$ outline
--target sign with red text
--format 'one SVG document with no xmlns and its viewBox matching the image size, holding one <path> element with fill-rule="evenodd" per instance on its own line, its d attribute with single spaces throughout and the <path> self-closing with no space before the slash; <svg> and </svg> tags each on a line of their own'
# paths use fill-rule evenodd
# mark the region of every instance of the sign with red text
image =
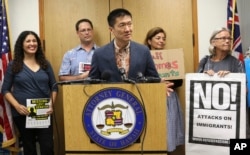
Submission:
<svg viewBox="0 0 250 155">
<path fill-rule="evenodd" d="M 203 155 L 229 155 L 230 139 L 246 139 L 246 75 L 243 73 L 230 73 L 224 77 L 219 77 L 216 73 L 213 77 L 203 73 L 190 73 L 186 75 L 186 144 L 185 142 L 186 150 L 186 155 L 201 155 L 201 151 Z"/>
<path fill-rule="evenodd" d="M 170 49 L 168 50 L 151 50 L 151 54 L 153 58 L 155 65 L 160 77 L 162 78 L 166 78 L 168 80 L 180 79 L 184 79 L 185 75 L 184 66 L 184 60 L 183 49 Z"/>
</svg>

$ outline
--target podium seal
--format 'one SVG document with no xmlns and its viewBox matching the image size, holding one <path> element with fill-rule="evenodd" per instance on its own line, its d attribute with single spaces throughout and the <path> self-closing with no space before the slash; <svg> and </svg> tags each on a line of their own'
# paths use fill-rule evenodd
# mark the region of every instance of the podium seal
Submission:
<svg viewBox="0 0 250 155">
<path fill-rule="evenodd" d="M 92 141 L 98 145 L 104 148 L 113 150 L 122 149 L 129 146 L 134 144 L 140 137 L 143 131 L 145 123 L 145 113 L 144 108 L 141 103 L 136 96 L 130 92 L 124 89 L 118 88 L 106 88 L 97 92 L 90 97 L 87 102 L 83 110 L 82 118 L 83 122 L 83 126 L 87 134 Z"/>
</svg>

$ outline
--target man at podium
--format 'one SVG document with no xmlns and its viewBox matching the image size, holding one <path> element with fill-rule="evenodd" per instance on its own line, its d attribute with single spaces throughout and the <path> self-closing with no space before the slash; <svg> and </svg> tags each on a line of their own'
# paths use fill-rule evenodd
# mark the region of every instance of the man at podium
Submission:
<svg viewBox="0 0 250 155">
<path fill-rule="evenodd" d="M 145 45 L 142 45 L 131 40 L 133 31 L 132 14 L 127 10 L 122 8 L 118 8 L 110 12 L 107 18 L 109 26 L 110 32 L 114 35 L 114 39 L 108 44 L 100 48 L 96 49 L 92 59 L 91 65 L 91 69 L 89 75 L 90 79 L 102 79 L 105 72 L 109 72 L 110 78 L 105 80 L 112 82 L 122 82 L 135 83 L 136 79 L 137 79 L 139 74 L 143 75 L 143 77 L 148 77 L 156 79 L 159 79 L 158 82 L 162 81 L 159 76 L 149 50 Z M 174 91 L 170 88 L 174 83 L 167 83 L 167 92 Z"/>
</svg>

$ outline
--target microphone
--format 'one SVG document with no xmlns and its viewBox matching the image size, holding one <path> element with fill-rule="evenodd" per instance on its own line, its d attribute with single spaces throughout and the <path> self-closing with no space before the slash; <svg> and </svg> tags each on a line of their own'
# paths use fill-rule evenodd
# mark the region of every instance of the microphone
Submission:
<svg viewBox="0 0 250 155">
<path fill-rule="evenodd" d="M 89 77 L 88 77 L 85 79 L 85 83 L 94 84 L 101 83 L 102 82 L 106 82 L 106 80 L 100 79 L 93 79 Z"/>
<path fill-rule="evenodd" d="M 86 83 L 91 84 L 95 84 L 99 83 L 106 82 L 110 79 L 111 75 L 111 71 L 107 70 L 106 70 L 102 73 L 101 78 L 102 79 L 93 79 L 90 77 L 85 78 L 85 79 L 74 80 L 62 81 L 56 83 L 59 84 L 74 84 L 81 83 L 85 84 Z"/>
<path fill-rule="evenodd" d="M 138 72 L 137 75 L 137 79 L 139 82 L 148 83 L 160 83 L 161 82 L 161 78 L 157 77 L 144 77 L 142 73 L 140 72 Z"/>
<path fill-rule="evenodd" d="M 102 73 L 101 78 L 102 79 L 106 81 L 109 81 L 112 74 L 112 71 L 108 70 L 106 70 Z"/>
<path fill-rule="evenodd" d="M 145 82 L 146 80 L 146 79 L 141 72 L 138 72 L 137 75 L 137 81 L 141 82 Z"/>
<path fill-rule="evenodd" d="M 146 82 L 149 83 L 160 83 L 161 82 L 161 78 L 157 77 L 146 77 Z"/>
<path fill-rule="evenodd" d="M 91 79 L 90 77 L 86 77 L 88 78 L 78 80 L 74 80 L 62 81 L 56 83 L 59 84 L 70 84 L 85 83 L 95 84 L 98 83 L 104 82 L 107 80 L 97 79 Z"/>
<path fill-rule="evenodd" d="M 119 72 L 121 75 L 121 77 L 124 82 L 131 83 L 135 84 L 136 82 L 135 81 L 128 78 L 127 79 L 126 73 L 124 68 L 119 68 Z"/>
<path fill-rule="evenodd" d="M 126 72 L 125 74 L 125 69 L 123 68 L 119 68 L 119 72 L 121 75 L 122 80 L 125 81 L 123 80 L 127 79 Z"/>
</svg>

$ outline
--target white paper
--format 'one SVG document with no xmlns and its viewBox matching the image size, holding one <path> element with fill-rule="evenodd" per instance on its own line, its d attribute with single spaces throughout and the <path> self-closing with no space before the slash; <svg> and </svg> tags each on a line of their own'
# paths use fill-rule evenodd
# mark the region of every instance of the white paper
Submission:
<svg viewBox="0 0 250 155">
<path fill-rule="evenodd" d="M 30 115 L 26 116 L 26 128 L 48 128 L 50 124 L 50 115 L 46 114 L 49 109 L 49 107 L 51 103 L 49 98 L 38 98 L 34 99 L 27 99 L 26 102 L 27 107 L 30 112 Z"/>
<path fill-rule="evenodd" d="M 191 73 L 186 75 L 186 146 L 186 155 L 200 155 L 202 152 L 202 155 L 211 155 L 215 154 L 222 155 L 229 155 L 230 149 L 230 139 L 242 139 L 246 138 L 246 78 L 244 73 L 231 73 L 223 77 L 219 77 L 216 75 L 211 77 L 203 73 Z"/>
</svg>

